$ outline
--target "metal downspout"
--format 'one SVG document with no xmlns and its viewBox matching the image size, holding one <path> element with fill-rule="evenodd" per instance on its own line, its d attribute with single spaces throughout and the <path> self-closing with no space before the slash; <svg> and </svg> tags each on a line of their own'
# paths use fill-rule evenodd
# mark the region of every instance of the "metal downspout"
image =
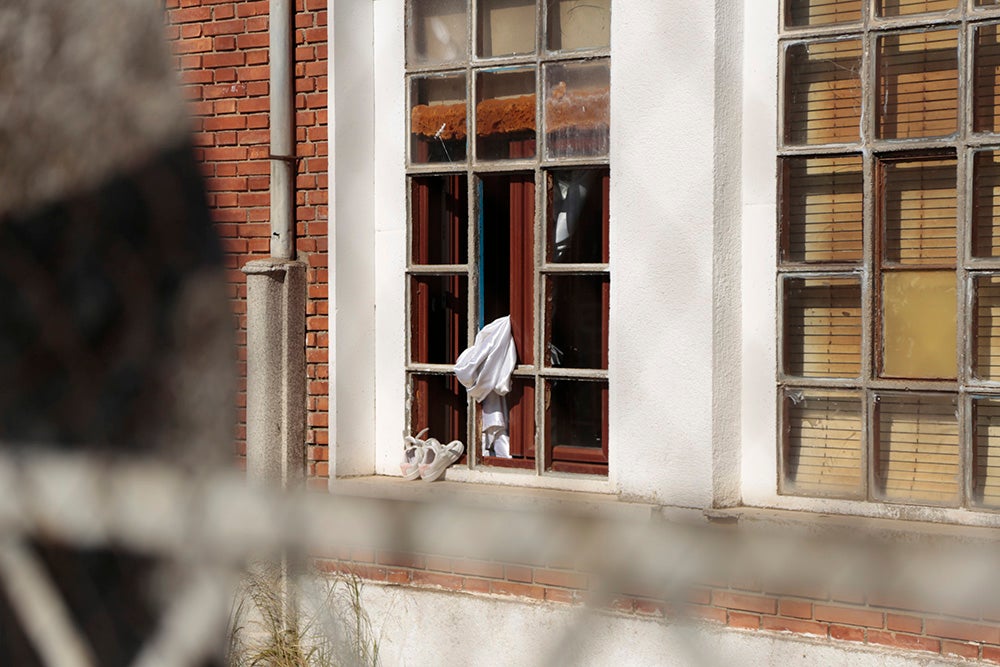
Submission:
<svg viewBox="0 0 1000 667">
<path fill-rule="evenodd" d="M 294 47 L 292 0 L 271 0 L 269 7 L 269 46 L 270 78 L 269 82 L 270 152 L 270 221 L 271 225 L 270 252 L 272 258 L 286 260 L 295 259 L 295 204 L 294 195 L 295 173 L 293 60 L 291 51 Z"/>
</svg>

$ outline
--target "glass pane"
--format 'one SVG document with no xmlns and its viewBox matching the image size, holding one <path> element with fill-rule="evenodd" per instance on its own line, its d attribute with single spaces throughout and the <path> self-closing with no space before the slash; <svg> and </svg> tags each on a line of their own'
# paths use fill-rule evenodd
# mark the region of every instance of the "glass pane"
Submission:
<svg viewBox="0 0 1000 667">
<path fill-rule="evenodd" d="M 786 392 L 787 420 L 785 471 L 787 485 L 797 492 L 843 495 L 856 495 L 861 491 L 862 477 L 862 402 L 858 393 L 809 390 L 790 390 Z"/>
<path fill-rule="evenodd" d="M 877 93 L 878 135 L 883 139 L 942 136 L 954 133 L 957 128 L 957 31 L 950 29 L 882 36 L 878 41 L 878 88 Z"/>
<path fill-rule="evenodd" d="M 610 43 L 611 0 L 549 0 L 548 5 L 547 45 L 550 50 L 571 50 L 608 47 Z"/>
<path fill-rule="evenodd" d="M 546 280 L 546 365 L 550 367 L 607 369 L 608 332 L 609 278 L 605 275 L 549 275 Z"/>
<path fill-rule="evenodd" d="M 785 127 L 785 140 L 795 144 L 815 144 L 857 142 L 860 138 L 861 98 L 861 82 L 860 77 L 862 46 L 860 39 L 834 42 L 815 42 L 791 45 L 787 51 Z"/>
<path fill-rule="evenodd" d="M 546 415 L 548 434 L 548 445 L 552 461 L 573 461 L 581 463 L 606 463 L 607 459 L 603 452 L 607 434 L 607 382 L 600 381 L 559 379 L 547 381 Z M 550 468 L 559 469 L 558 465 L 550 462 Z"/>
<path fill-rule="evenodd" d="M 514 340 L 520 364 L 533 364 L 534 318 L 534 245 L 533 241 L 535 196 L 534 174 L 483 175 L 481 182 L 480 214 L 482 219 L 480 272 L 481 326 L 503 316 L 510 315 Z"/>
<path fill-rule="evenodd" d="M 794 262 L 859 262 L 862 258 L 863 180 L 861 155 L 827 158 L 790 158 L 784 160 L 784 200 L 782 208 L 782 260 Z"/>
<path fill-rule="evenodd" d="M 477 158 L 482 159 L 530 158 L 535 156 L 536 126 L 535 72 L 531 70 L 486 72 L 479 74 L 477 105 L 476 110 Z"/>
<path fill-rule="evenodd" d="M 410 128 L 412 138 L 411 161 L 415 163 L 446 162 L 464 162 L 466 155 L 466 88 L 464 74 L 418 78 L 412 80 Z"/>
<path fill-rule="evenodd" d="M 604 156 L 608 154 L 609 134 L 609 69 L 607 59 L 595 63 L 579 64 L 555 64 L 546 66 L 546 107 L 545 112 L 547 153 L 550 158 L 564 157 Z"/>
<path fill-rule="evenodd" d="M 959 433 L 956 401 L 954 396 L 885 395 L 877 397 L 878 416 L 875 478 L 878 492 L 884 499 L 915 502 L 943 502 L 956 501 L 959 493 Z"/>
<path fill-rule="evenodd" d="M 895 271 L 883 273 L 882 282 L 883 333 L 882 342 L 882 377 L 955 379 L 957 373 L 956 350 L 956 279 L 954 271 Z"/>
<path fill-rule="evenodd" d="M 862 16 L 862 0 L 788 0 L 786 22 L 786 26 L 790 27 L 811 26 L 818 26 L 839 23 L 860 21 Z"/>
<path fill-rule="evenodd" d="M 411 212 L 412 262 L 417 265 L 450 264 L 463 264 L 467 262 L 468 205 L 466 176 L 462 175 L 416 177 L 411 180 Z"/>
<path fill-rule="evenodd" d="M 883 163 L 884 175 L 884 192 L 883 211 L 885 240 L 884 244 L 885 262 L 890 264 L 911 265 L 956 265 L 956 243 L 957 205 L 956 192 L 956 162 L 953 158 L 943 160 Z"/>
<path fill-rule="evenodd" d="M 877 4 L 879 15 L 887 17 L 907 16 L 915 14 L 953 10 L 957 7 L 959 0 L 878 0 Z"/>
<path fill-rule="evenodd" d="M 993 151 L 984 151 L 976 153 L 974 161 L 974 177 L 972 241 L 972 256 L 992 258 L 1000 257 L 1000 155 Z"/>
<path fill-rule="evenodd" d="M 983 398 L 975 400 L 975 437 L 973 487 L 974 501 L 979 504 L 996 507 L 1000 507 L 1000 400 Z"/>
<path fill-rule="evenodd" d="M 465 275 L 433 275 L 429 276 L 411 276 L 411 359 L 415 363 L 453 364 L 459 355 L 467 346 L 467 279 Z"/>
<path fill-rule="evenodd" d="M 468 0 L 410 0 L 409 7 L 407 33 L 407 61 L 412 66 L 432 65 L 455 62 L 463 62 L 467 60 Z"/>
<path fill-rule="evenodd" d="M 478 9 L 478 56 L 483 57 L 493 57 L 533 53 L 535 49 L 536 27 L 536 9 L 534 0 L 479 0 Z"/>
<path fill-rule="evenodd" d="M 1000 0 L 976 0 L 976 6 L 991 6 L 1000 5 Z"/>
<path fill-rule="evenodd" d="M 995 381 L 1000 380 L 1000 276 L 983 276 L 975 278 L 975 305 L 974 309 L 975 325 L 973 331 L 975 344 L 973 370 L 976 376 L 981 379 Z"/>
<path fill-rule="evenodd" d="M 859 377 L 861 369 L 861 288 L 858 278 L 831 278 L 785 279 L 784 284 L 784 358 L 785 374 L 808 377 Z"/>
<path fill-rule="evenodd" d="M 511 390 L 505 397 L 508 413 L 508 432 L 510 444 L 510 458 L 503 458 L 492 456 L 482 456 L 482 463 L 486 465 L 513 468 L 535 468 L 535 385 L 533 379 L 521 377 L 513 377 L 511 384 Z"/>
<path fill-rule="evenodd" d="M 549 262 L 562 263 L 608 263 L 609 173 L 608 168 L 596 169 L 553 170 L 548 172 L 548 221 L 547 258 Z"/>
<path fill-rule="evenodd" d="M 425 428 L 429 429 L 424 438 L 433 437 L 443 444 L 457 439 L 467 444 L 467 399 L 465 389 L 453 375 L 410 374 L 410 434 L 415 435 Z"/>
<path fill-rule="evenodd" d="M 974 130 L 978 132 L 1000 132 L 1000 111 L 997 107 L 1000 103 L 1000 31 L 997 24 L 979 26 L 976 30 L 976 36 L 974 52 Z"/>
</svg>

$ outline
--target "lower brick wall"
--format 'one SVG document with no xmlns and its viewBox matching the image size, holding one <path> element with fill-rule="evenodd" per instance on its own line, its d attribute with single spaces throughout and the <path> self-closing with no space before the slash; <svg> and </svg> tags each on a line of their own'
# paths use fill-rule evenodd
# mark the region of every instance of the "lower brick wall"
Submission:
<svg viewBox="0 0 1000 667">
<path fill-rule="evenodd" d="M 1000 663 L 1000 618 L 981 614 L 976 618 L 957 619 L 905 608 L 885 601 L 869 601 L 864 594 L 787 591 L 778 596 L 748 587 L 715 585 L 691 587 L 681 605 L 637 594 L 611 596 L 598 604 L 617 612 L 649 617 L 668 617 L 681 613 L 695 619 L 746 630 L 785 632 L 819 637 Z M 434 556 L 434 555 L 363 550 L 345 550 L 334 558 L 320 558 L 313 561 L 318 571 L 327 575 L 353 574 L 367 580 L 402 586 L 435 588 L 470 594 L 490 594 L 530 600 L 579 605 L 593 599 L 592 578 L 572 570 Z"/>
</svg>

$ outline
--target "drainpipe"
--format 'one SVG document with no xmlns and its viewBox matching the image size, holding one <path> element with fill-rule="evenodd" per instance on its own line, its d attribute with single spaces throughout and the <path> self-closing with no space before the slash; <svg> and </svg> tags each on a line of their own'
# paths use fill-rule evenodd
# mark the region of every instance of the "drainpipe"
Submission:
<svg viewBox="0 0 1000 667">
<path fill-rule="evenodd" d="M 271 0 L 269 9 L 270 119 L 270 258 L 250 261 L 243 269 L 247 276 L 247 473 L 249 482 L 277 488 L 290 488 L 301 484 L 305 466 L 305 264 L 295 260 L 295 177 L 293 39 L 293 0 Z"/>
</svg>

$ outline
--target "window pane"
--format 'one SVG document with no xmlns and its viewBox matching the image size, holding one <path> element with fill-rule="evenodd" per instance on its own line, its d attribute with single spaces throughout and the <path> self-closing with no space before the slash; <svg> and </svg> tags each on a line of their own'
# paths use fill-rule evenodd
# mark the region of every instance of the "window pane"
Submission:
<svg viewBox="0 0 1000 667">
<path fill-rule="evenodd" d="M 787 484 L 797 492 L 843 495 L 856 495 L 861 492 L 862 476 L 862 402 L 858 393 L 809 390 L 789 390 L 786 394 L 787 423 L 785 471 Z"/>
<path fill-rule="evenodd" d="M 478 98 L 476 109 L 477 157 L 483 159 L 529 158 L 535 155 L 536 119 L 535 72 L 531 70 L 486 72 L 479 75 Z"/>
<path fill-rule="evenodd" d="M 549 219 L 548 224 L 548 261 L 556 263 L 608 263 L 609 173 L 607 168 L 595 169 L 552 170 L 548 172 Z"/>
<path fill-rule="evenodd" d="M 976 152 L 974 163 L 973 223 L 971 232 L 972 236 L 972 255 L 978 257 L 1000 258 L 1000 155 L 993 151 Z"/>
<path fill-rule="evenodd" d="M 974 281 L 975 297 L 975 305 L 974 309 L 975 325 L 973 331 L 975 343 L 973 370 L 976 376 L 981 379 L 996 381 L 1000 380 L 1000 276 L 977 276 Z"/>
<path fill-rule="evenodd" d="M 467 58 L 467 26 L 468 0 L 411 0 L 409 4 L 409 23 L 407 27 L 407 59 L 410 66 L 432 65 L 453 62 L 464 62 Z"/>
<path fill-rule="evenodd" d="M 895 271 L 882 273 L 883 334 L 882 343 L 882 377 L 955 379 L 957 374 L 956 355 L 956 279 L 954 271 Z"/>
<path fill-rule="evenodd" d="M 950 29 L 882 36 L 878 41 L 878 89 L 877 93 L 878 133 L 881 138 L 902 138 L 940 136 L 955 133 L 957 125 L 957 31 Z"/>
<path fill-rule="evenodd" d="M 792 27 L 807 26 L 818 26 L 839 23 L 860 21 L 862 16 L 862 0 L 788 0 L 786 26 Z"/>
<path fill-rule="evenodd" d="M 862 258 L 863 180 L 861 155 L 852 155 L 843 157 L 821 158 L 785 158 L 783 174 L 784 198 L 782 210 L 782 252 L 784 261 L 801 262 L 859 262 Z"/>
<path fill-rule="evenodd" d="M 534 174 L 484 175 L 481 180 L 481 196 L 479 208 L 482 220 L 480 277 L 481 283 L 481 327 L 500 317 L 510 315 L 519 364 L 533 364 L 534 325 L 534 245 L 533 241 L 535 197 Z"/>
<path fill-rule="evenodd" d="M 879 493 L 887 500 L 941 502 L 956 501 L 959 493 L 959 435 L 956 400 L 953 396 L 884 395 L 877 397 L 878 424 L 877 431 L 876 482 Z"/>
<path fill-rule="evenodd" d="M 478 11 L 478 56 L 483 57 L 492 57 L 531 53 L 535 52 L 536 21 L 534 0 L 479 0 Z"/>
<path fill-rule="evenodd" d="M 546 280 L 546 323 L 547 343 L 546 365 L 550 367 L 607 369 L 607 336 L 609 281 L 607 275 L 549 275 Z"/>
<path fill-rule="evenodd" d="M 975 400 L 975 436 L 973 489 L 974 501 L 981 504 L 1000 508 L 1000 400 L 983 398 Z"/>
<path fill-rule="evenodd" d="M 418 177 L 411 180 L 411 212 L 412 262 L 417 265 L 450 264 L 463 264 L 467 262 L 468 205 L 466 176 L 458 175 Z"/>
<path fill-rule="evenodd" d="M 956 235 L 957 213 L 956 188 L 956 162 L 953 158 L 943 160 L 883 163 L 884 175 L 883 215 L 885 241 L 884 246 L 886 263 L 905 265 L 956 265 Z"/>
<path fill-rule="evenodd" d="M 464 162 L 466 155 L 466 91 L 464 74 L 418 78 L 414 78 L 412 83 L 410 123 L 412 140 L 411 159 L 413 163 L 446 162 Z"/>
<path fill-rule="evenodd" d="M 511 385 L 511 390 L 505 397 L 508 410 L 508 433 L 510 440 L 510 450 L 511 458 L 502 458 L 490 456 L 482 456 L 482 463 L 486 465 L 513 468 L 535 468 L 535 385 L 533 379 L 521 377 L 513 377 Z"/>
<path fill-rule="evenodd" d="M 459 355 L 467 346 L 467 279 L 465 275 L 411 276 L 411 359 L 415 363 L 453 364 Z"/>
<path fill-rule="evenodd" d="M 1000 132 L 1000 112 L 997 107 L 1000 103 L 1000 31 L 997 24 L 979 26 L 976 30 L 976 36 L 974 54 L 974 129 L 978 132 Z"/>
<path fill-rule="evenodd" d="M 861 83 L 860 79 L 862 44 L 860 39 L 834 42 L 816 42 L 792 45 L 787 52 L 785 138 L 793 144 L 814 144 L 856 142 L 861 138 L 859 132 L 861 112 Z"/>
<path fill-rule="evenodd" d="M 545 113 L 547 153 L 550 158 L 565 157 L 603 156 L 608 154 L 609 134 L 609 69 L 607 59 L 588 64 L 555 64 L 546 66 L 546 109 Z"/>
<path fill-rule="evenodd" d="M 785 279 L 784 284 L 784 339 L 785 373 L 789 375 L 811 377 L 859 377 L 861 368 L 861 293 L 859 279 L 852 278 L 831 278 Z"/>
<path fill-rule="evenodd" d="M 952 10 L 956 8 L 959 0 L 877 0 L 879 16 L 892 17 Z"/>
<path fill-rule="evenodd" d="M 601 381 L 559 379 L 547 381 L 546 413 L 550 469 L 577 472 L 598 472 L 586 464 L 606 465 L 607 413 L 607 382 Z"/>
<path fill-rule="evenodd" d="M 415 435 L 425 428 L 430 429 L 424 438 L 433 437 L 443 444 L 457 439 L 467 444 L 467 399 L 465 389 L 453 375 L 410 374 L 410 434 Z M 464 455 L 460 461 L 466 459 Z"/>
<path fill-rule="evenodd" d="M 549 0 L 548 7 L 547 46 L 551 50 L 571 50 L 608 47 L 610 42 L 611 0 Z"/>
</svg>

